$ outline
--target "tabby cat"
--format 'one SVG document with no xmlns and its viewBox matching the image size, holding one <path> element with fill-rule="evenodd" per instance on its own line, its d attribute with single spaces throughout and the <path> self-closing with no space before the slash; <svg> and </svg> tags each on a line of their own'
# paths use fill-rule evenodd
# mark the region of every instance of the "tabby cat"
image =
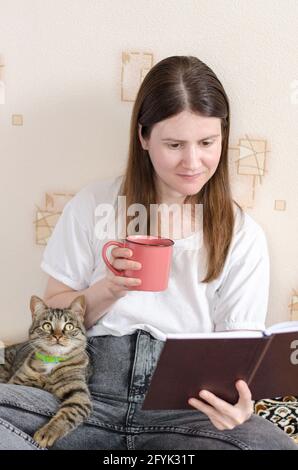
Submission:
<svg viewBox="0 0 298 470">
<path fill-rule="evenodd" d="M 87 344 L 86 332 L 83 321 L 86 308 L 84 295 L 75 298 L 69 307 L 62 309 L 50 308 L 38 296 L 31 296 L 30 307 L 32 314 L 32 323 L 29 329 L 29 340 L 24 343 L 7 347 L 5 351 L 5 362 L 0 367 L 0 382 L 37 387 L 44 389 L 55 395 L 61 402 L 59 409 L 49 422 L 35 432 L 33 439 L 42 447 L 51 447 L 56 440 L 64 436 L 74 429 L 90 415 L 92 407 L 87 383 L 90 372 L 89 360 L 86 348 Z"/>
</svg>

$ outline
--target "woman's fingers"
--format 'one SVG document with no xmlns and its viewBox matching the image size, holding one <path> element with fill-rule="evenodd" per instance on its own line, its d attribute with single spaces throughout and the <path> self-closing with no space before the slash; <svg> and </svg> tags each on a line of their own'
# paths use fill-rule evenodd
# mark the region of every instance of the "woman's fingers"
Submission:
<svg viewBox="0 0 298 470">
<path fill-rule="evenodd" d="M 207 415 L 210 420 L 214 425 L 217 429 L 221 430 L 228 429 L 234 429 L 235 425 L 230 417 L 225 415 L 218 411 L 212 406 L 205 403 L 200 400 L 192 398 L 187 402 L 193 407 Z"/>
<path fill-rule="evenodd" d="M 126 248 L 114 247 L 111 252 L 112 260 L 111 264 L 117 269 L 120 270 L 137 270 L 141 269 L 142 265 L 138 262 L 133 260 L 128 259 L 132 256 L 132 251 Z"/>
<path fill-rule="evenodd" d="M 131 278 L 119 276 L 115 276 L 113 280 L 113 281 L 117 286 L 121 287 L 125 287 L 129 288 L 130 287 L 137 286 L 141 285 L 141 280 L 137 278 Z"/>
<path fill-rule="evenodd" d="M 234 408 L 234 406 L 227 402 L 221 399 L 212 393 L 206 390 L 202 390 L 199 394 L 200 397 L 207 402 L 217 410 L 221 412 L 223 414 L 228 415 L 232 413 Z"/>
<path fill-rule="evenodd" d="M 214 417 L 215 417 L 215 412 L 214 408 L 213 408 L 200 400 L 199 400 L 195 398 L 190 398 L 188 401 L 189 404 L 198 410 L 201 411 L 206 414 L 209 418 Z"/>
<path fill-rule="evenodd" d="M 253 405 L 252 396 L 249 388 L 245 381 L 239 379 L 236 383 L 236 387 L 239 394 L 239 399 L 236 405 L 237 408 L 241 409 L 246 412 L 248 417 L 252 415 L 253 411 Z"/>
<path fill-rule="evenodd" d="M 250 402 L 252 397 L 251 392 L 248 386 L 244 380 L 238 380 L 236 383 L 236 387 L 238 391 L 239 395 L 239 398 L 238 403 L 243 402 L 247 403 Z"/>
<path fill-rule="evenodd" d="M 141 264 L 135 261 L 125 260 L 127 259 L 116 258 L 112 263 L 115 268 L 119 270 L 137 270 L 141 269 Z"/>
<path fill-rule="evenodd" d="M 192 398 L 188 403 L 194 406 L 198 409 L 203 412 L 213 421 L 214 419 L 231 429 L 233 422 L 234 406 L 217 397 L 212 393 L 203 389 L 198 395 L 208 403 L 205 403 L 200 400 L 194 399 Z"/>
<path fill-rule="evenodd" d="M 128 249 L 129 248 L 114 247 L 111 251 L 111 255 L 116 258 L 117 257 L 123 257 L 128 258 L 132 256 L 132 250 Z"/>
<path fill-rule="evenodd" d="M 112 294 L 115 298 L 116 299 L 120 298 L 126 295 L 128 292 L 141 285 L 141 280 L 133 278 L 128 278 L 114 275 L 113 273 L 109 272 L 108 271 L 106 278 L 107 284 L 107 288 Z"/>
<path fill-rule="evenodd" d="M 192 398 L 187 402 L 192 406 L 206 414 L 215 426 L 219 429 L 232 429 L 236 426 L 241 424 L 251 417 L 253 410 L 253 403 L 251 399 L 251 393 L 247 384 L 242 380 L 236 381 L 236 387 L 239 393 L 239 399 L 236 405 L 232 405 L 216 396 L 209 391 L 203 390 L 199 393 L 199 397 L 203 399 L 205 402 Z"/>
<path fill-rule="evenodd" d="M 114 247 L 111 251 L 111 261 L 110 261 L 114 268 L 118 270 L 120 275 L 114 273 L 110 270 L 107 270 L 106 278 L 107 282 L 107 288 L 113 295 L 117 299 L 126 295 L 128 291 L 138 287 L 142 284 L 141 280 L 139 278 L 135 278 L 123 276 L 121 276 L 121 271 L 128 270 L 138 270 L 141 268 L 141 264 L 133 260 L 128 259 L 133 255 L 132 250 L 125 248 L 118 247 Z"/>
</svg>

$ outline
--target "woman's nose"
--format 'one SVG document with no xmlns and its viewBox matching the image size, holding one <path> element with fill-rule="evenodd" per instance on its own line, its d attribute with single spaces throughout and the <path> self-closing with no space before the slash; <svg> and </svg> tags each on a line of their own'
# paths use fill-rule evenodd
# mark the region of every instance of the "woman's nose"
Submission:
<svg viewBox="0 0 298 470">
<path fill-rule="evenodd" d="M 183 162 L 182 162 L 184 167 L 189 169 L 190 170 L 195 170 L 199 168 L 200 167 L 201 157 L 201 149 L 196 146 L 191 146 L 188 148 L 186 148 L 183 154 Z"/>
</svg>

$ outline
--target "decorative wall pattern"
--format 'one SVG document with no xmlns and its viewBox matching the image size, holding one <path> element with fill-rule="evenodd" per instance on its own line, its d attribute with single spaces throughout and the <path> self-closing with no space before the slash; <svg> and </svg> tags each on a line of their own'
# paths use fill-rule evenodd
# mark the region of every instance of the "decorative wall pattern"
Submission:
<svg viewBox="0 0 298 470">
<path fill-rule="evenodd" d="M 233 188 L 233 193 L 235 198 L 239 204 L 244 210 L 253 208 L 254 206 L 257 183 L 262 184 L 262 179 L 266 174 L 266 158 L 269 151 L 267 148 L 267 141 L 263 139 L 257 139 L 249 138 L 246 134 L 246 138 L 240 138 L 237 147 L 229 146 L 229 152 L 230 164 L 233 176 L 237 181 Z"/>
<path fill-rule="evenodd" d="M 121 82 L 121 101 L 125 101 L 132 102 L 134 101 L 139 87 L 148 71 L 152 68 L 153 64 L 153 53 L 135 51 L 133 52 L 123 52 L 122 55 Z"/>
<path fill-rule="evenodd" d="M 35 238 L 37 245 L 46 245 L 59 218 L 65 205 L 74 195 L 69 193 L 45 193 L 45 204 L 44 208 L 40 208 L 36 205 L 37 209 L 36 213 L 35 228 L 36 237 Z"/>
<path fill-rule="evenodd" d="M 12 117 L 12 125 L 15 126 L 23 126 L 23 115 L 19 114 L 13 114 Z"/>
<path fill-rule="evenodd" d="M 290 309 L 290 312 L 291 320 L 295 320 L 298 321 L 298 291 L 294 290 L 292 295 L 291 304 L 289 305 Z"/>
<path fill-rule="evenodd" d="M 274 210 L 279 211 L 285 211 L 286 209 L 286 201 L 284 200 L 275 200 L 274 206 Z"/>
</svg>

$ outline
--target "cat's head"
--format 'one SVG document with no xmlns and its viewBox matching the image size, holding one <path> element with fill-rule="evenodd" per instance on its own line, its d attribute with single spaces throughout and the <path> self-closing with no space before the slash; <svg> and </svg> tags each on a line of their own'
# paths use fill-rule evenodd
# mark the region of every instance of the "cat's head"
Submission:
<svg viewBox="0 0 298 470">
<path fill-rule="evenodd" d="M 32 323 L 29 329 L 29 338 L 34 349 L 45 352 L 50 355 L 66 355 L 78 352 L 86 347 L 87 340 L 85 328 L 83 322 L 86 309 L 85 297 L 82 295 L 74 299 L 68 308 L 50 308 L 43 300 L 36 296 L 32 296 L 30 302 L 30 307 L 32 315 Z"/>
</svg>

